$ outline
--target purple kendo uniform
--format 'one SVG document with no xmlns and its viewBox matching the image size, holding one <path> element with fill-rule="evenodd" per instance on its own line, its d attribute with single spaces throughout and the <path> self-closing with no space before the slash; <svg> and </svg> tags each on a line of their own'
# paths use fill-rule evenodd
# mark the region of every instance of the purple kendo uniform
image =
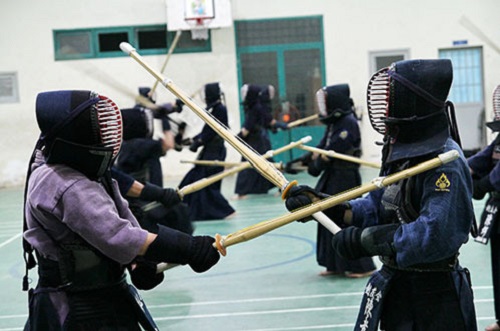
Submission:
<svg viewBox="0 0 500 331">
<path fill-rule="evenodd" d="M 118 262 L 116 266 L 110 268 L 109 278 L 100 279 L 101 284 L 93 286 L 102 290 L 109 286 L 124 286 L 124 268 L 137 256 L 140 249 L 146 240 L 147 231 L 141 229 L 135 218 L 131 213 L 125 200 L 121 196 L 115 183 L 113 187 L 111 197 L 101 183 L 90 180 L 81 173 L 63 165 L 46 165 L 38 151 L 28 187 L 28 192 L 29 199 L 26 205 L 26 214 L 28 229 L 24 234 L 24 238 L 32 245 L 41 256 L 60 263 L 61 248 L 77 245 L 84 247 L 84 242 L 88 242 L 108 259 Z M 70 298 L 67 291 L 48 290 L 46 294 L 57 309 L 57 321 L 62 325 L 68 316 Z M 41 277 L 42 284 L 51 287 L 51 280 L 45 280 Z M 35 293 L 44 291 L 44 285 L 39 289 L 35 289 Z M 103 301 L 101 305 L 114 303 Z M 91 276 L 91 269 L 87 276 Z M 134 314 L 133 310 L 128 313 Z"/>
<path fill-rule="evenodd" d="M 124 265 L 130 263 L 146 240 L 147 231 L 141 229 L 137 221 L 128 208 L 128 204 L 120 195 L 116 182 L 113 182 L 112 196 L 108 195 L 105 189 L 101 183 L 90 180 L 81 173 L 69 167 L 62 165 L 46 165 L 40 151 L 38 151 L 28 187 L 29 203 L 26 207 L 27 220 L 29 229 L 25 232 L 24 237 L 37 249 L 51 257 L 57 259 L 57 250 L 54 244 L 43 229 L 51 229 L 50 238 L 56 238 L 62 243 L 69 243 L 80 237 L 88 241 L 111 258 Z M 82 218 L 91 222 L 81 222 Z M 64 206 L 73 206 L 65 209 Z"/>
<path fill-rule="evenodd" d="M 221 193 L 221 180 L 200 190 L 185 196 L 183 200 L 189 207 L 190 220 L 208 220 L 223 219 L 235 212 L 235 211 Z M 226 148 L 223 139 L 206 123 L 200 133 L 193 137 L 191 145 L 189 149 L 195 153 L 201 145 L 202 149 L 198 155 L 197 160 L 213 160 L 224 161 L 226 157 Z M 228 121 L 227 108 L 221 101 L 222 92 L 218 83 L 211 83 L 204 86 L 205 101 L 207 105 L 206 110 L 211 112 L 212 116 L 225 126 L 228 127 Z M 209 166 L 195 165 L 185 176 L 179 185 L 180 188 L 221 172 L 225 169 L 220 166 Z"/>
<path fill-rule="evenodd" d="M 36 115 L 41 134 L 30 161 L 25 194 L 23 247 L 26 264 L 26 274 L 23 280 L 23 290 L 29 290 L 29 314 L 24 330 L 29 331 L 76 330 L 143 330 L 158 330 L 135 287 L 145 290 L 152 289 L 163 281 L 163 273 L 157 273 L 157 262 L 188 264 L 195 272 L 205 272 L 219 260 L 219 253 L 212 247 L 214 239 L 207 236 L 193 236 L 162 226 L 158 226 L 158 234 L 152 234 L 141 228 L 120 194 L 117 182 L 111 179 L 110 168 L 120 149 L 122 137 L 122 121 L 121 112 L 113 101 L 92 91 L 52 91 L 38 94 L 36 104 Z M 28 271 L 38 266 L 38 282 L 35 288 L 29 289 Z M 128 284 L 125 271 L 127 269 L 133 285 Z"/>
<path fill-rule="evenodd" d="M 452 81 L 452 67 L 450 59 L 399 61 L 375 73 L 370 80 L 368 87 L 368 112 L 373 128 L 384 136 L 380 176 L 388 176 L 422 163 L 448 151 L 456 151 L 458 159 L 370 193 L 363 197 L 352 200 L 325 210 L 325 214 L 340 224 L 343 228 L 333 236 L 332 245 L 341 256 L 351 259 L 367 256 L 379 256 L 384 266 L 372 275 L 366 286 L 354 331 L 374 331 L 379 329 L 389 331 L 435 331 L 450 330 L 470 331 L 477 330 L 477 325 L 469 272 L 458 263 L 459 249 L 466 243 L 473 227 L 474 213 L 472 202 L 472 181 L 466 160 L 461 149 L 459 136 L 452 103 L 446 100 Z M 292 192 L 287 200 L 287 208 L 294 209 L 304 204 L 304 191 L 312 193 L 312 189 L 297 187 L 298 196 Z"/>
</svg>

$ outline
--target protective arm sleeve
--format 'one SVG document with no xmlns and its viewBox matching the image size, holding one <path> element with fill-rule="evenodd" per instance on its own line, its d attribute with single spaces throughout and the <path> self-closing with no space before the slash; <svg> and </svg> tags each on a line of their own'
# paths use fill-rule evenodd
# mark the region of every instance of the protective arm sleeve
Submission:
<svg viewBox="0 0 500 331">
<path fill-rule="evenodd" d="M 140 199 L 148 201 L 158 201 L 166 207 L 171 207 L 177 204 L 181 201 L 179 196 L 174 189 L 170 188 L 163 188 L 150 183 L 146 183 L 140 194 Z"/>
<path fill-rule="evenodd" d="M 296 174 L 299 172 L 293 168 L 294 164 L 298 163 L 303 166 L 306 166 L 311 162 L 312 154 L 311 152 L 308 152 L 298 158 L 288 161 L 285 165 L 285 172 L 291 174 Z"/>
<path fill-rule="evenodd" d="M 330 162 L 326 160 L 325 160 L 320 156 L 319 156 L 314 160 L 310 160 L 312 161 L 308 163 L 308 173 L 312 176 L 317 177 L 329 166 Z"/>
<path fill-rule="evenodd" d="M 398 224 L 388 224 L 386 225 L 378 225 L 362 229 L 352 226 L 346 228 L 337 233 L 332 240 L 332 245 L 339 255 L 347 259 L 357 259 L 362 257 L 377 256 L 395 256 L 396 252 L 394 246 L 394 235 L 399 226 Z"/>
<path fill-rule="evenodd" d="M 473 198 L 479 200 L 483 199 L 485 195 L 489 192 L 495 191 L 495 189 L 492 184 L 490 180 L 489 175 L 487 175 L 480 179 L 474 179 L 473 182 Z"/>
<path fill-rule="evenodd" d="M 176 264 L 187 264 L 191 267 L 193 271 L 200 273 L 208 270 L 218 262 L 220 258 L 218 251 L 212 246 L 216 239 L 209 236 L 192 236 L 182 232 L 160 225 L 159 228 L 156 239 L 150 244 L 145 255 L 146 259 Z"/>
</svg>

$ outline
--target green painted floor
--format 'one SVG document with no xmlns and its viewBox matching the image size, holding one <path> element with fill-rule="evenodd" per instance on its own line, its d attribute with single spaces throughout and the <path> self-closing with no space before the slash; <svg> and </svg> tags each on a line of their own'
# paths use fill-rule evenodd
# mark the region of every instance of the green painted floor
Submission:
<svg viewBox="0 0 500 331">
<path fill-rule="evenodd" d="M 196 274 L 188 267 L 177 267 L 166 272 L 165 281 L 152 291 L 141 292 L 160 329 L 182 331 L 203 330 L 207 331 L 248 330 L 352 330 L 366 279 L 348 279 L 340 276 L 322 277 L 317 275 L 322 270 L 315 261 L 316 224 L 294 222 L 253 240 L 229 247 L 227 255 L 211 270 L 202 274 Z M 27 294 L 21 291 L 21 280 L 25 270 L 21 250 L 22 208 L 22 188 L 0 190 L 0 283 L 2 287 L 0 294 L 0 330 L 21 330 L 27 315 Z M 287 213 L 284 204 L 274 188 L 269 194 L 250 196 L 247 200 L 229 201 L 238 213 L 231 220 L 196 222 L 195 234 L 229 234 L 248 226 Z M 461 250 L 461 264 L 471 269 L 479 331 L 494 320 L 490 266 L 489 247 L 470 240 Z M 303 173 L 295 176 L 286 175 L 288 179 L 297 179 L 300 184 L 314 185 L 317 179 Z M 229 200 L 233 194 L 234 178 L 228 178 L 223 181 L 223 192 Z M 362 167 L 363 183 L 376 177 L 376 171 Z M 484 201 L 475 202 L 477 217 L 481 212 Z M 179 181 L 169 180 L 167 186 L 176 186 Z M 36 277 L 33 271 L 29 275 Z"/>
</svg>

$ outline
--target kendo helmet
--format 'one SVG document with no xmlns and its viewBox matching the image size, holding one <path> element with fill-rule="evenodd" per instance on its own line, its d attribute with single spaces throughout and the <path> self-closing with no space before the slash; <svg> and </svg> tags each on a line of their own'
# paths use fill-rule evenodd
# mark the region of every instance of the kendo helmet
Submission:
<svg viewBox="0 0 500 331">
<path fill-rule="evenodd" d="M 123 124 L 123 140 L 126 141 L 131 139 L 140 138 L 152 138 L 154 131 L 154 117 L 152 109 L 141 107 L 135 107 L 133 108 L 129 108 L 121 109 L 122 120 Z"/>
<path fill-rule="evenodd" d="M 64 164 L 81 172 L 90 178 L 99 178 L 108 170 L 119 152 L 122 140 L 122 118 L 118 106 L 110 99 L 95 92 L 74 90 L 55 91 L 39 93 L 36 100 L 36 118 L 41 134 L 37 147 L 42 150 L 48 164 Z"/>
<path fill-rule="evenodd" d="M 333 123 L 342 117 L 353 112 L 353 102 L 350 96 L 349 84 L 339 84 L 337 85 L 326 86 L 316 91 L 316 99 L 319 111 L 319 119 L 322 123 L 327 124 Z"/>
<path fill-rule="evenodd" d="M 139 95 L 146 98 L 153 103 L 156 103 L 156 100 L 155 93 L 151 94 L 151 88 L 149 87 L 139 87 L 138 89 Z"/>
<path fill-rule="evenodd" d="M 400 61 L 378 71 L 372 76 L 369 82 L 367 92 L 368 115 L 372 126 L 376 131 L 384 135 L 385 147 L 388 148 L 384 157 L 384 162 L 390 162 L 429 154 L 442 150 L 446 141 L 451 136 L 460 144 L 453 106 L 447 99 L 453 76 L 451 60 L 446 59 L 436 60 L 410 60 Z M 447 108 L 451 108 L 448 114 Z"/>
<path fill-rule="evenodd" d="M 500 85 L 498 85 L 495 89 L 493 93 L 493 113 L 494 117 L 492 122 L 490 122 L 486 123 L 487 127 L 489 127 L 492 131 L 496 132 L 500 132 Z"/>
<path fill-rule="evenodd" d="M 208 108 L 211 108 L 212 105 L 216 103 L 221 101 L 221 97 L 223 94 L 219 83 L 217 82 L 213 82 L 215 83 L 209 83 L 204 85 L 203 93 L 203 97 Z"/>
<path fill-rule="evenodd" d="M 275 93 L 275 89 L 273 85 L 261 85 L 260 88 L 261 89 L 260 94 L 260 99 L 262 103 L 268 104 L 274 99 Z"/>
<path fill-rule="evenodd" d="M 241 87 L 240 92 L 243 104 L 246 107 L 244 108 L 251 107 L 256 103 L 260 101 L 259 97 L 260 99 L 261 88 L 259 85 L 249 84 L 245 84 Z"/>
</svg>

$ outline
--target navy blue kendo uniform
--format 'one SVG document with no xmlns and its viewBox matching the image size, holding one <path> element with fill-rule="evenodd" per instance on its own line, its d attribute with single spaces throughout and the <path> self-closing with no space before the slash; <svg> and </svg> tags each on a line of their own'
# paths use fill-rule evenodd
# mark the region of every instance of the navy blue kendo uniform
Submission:
<svg viewBox="0 0 500 331">
<path fill-rule="evenodd" d="M 350 94 L 349 86 L 344 84 L 323 87 L 316 93 L 324 95 L 318 101 L 320 112 L 320 121 L 327 125 L 324 136 L 316 147 L 321 149 L 334 151 L 338 153 L 359 157 L 361 153 L 361 138 L 358 121 L 353 111 L 353 104 Z M 308 173 L 314 177 L 321 176 L 316 185 L 315 190 L 331 195 L 340 193 L 361 185 L 361 178 L 358 164 L 328 157 L 327 161 L 323 157 L 319 156 L 308 163 Z M 317 241 L 317 248 L 316 253 L 318 264 L 326 268 L 327 273 L 341 274 L 348 273 L 363 274 L 376 269 L 371 257 L 366 257 L 356 260 L 348 260 L 343 258 L 336 253 L 331 244 L 333 234 L 318 222 Z"/>
<path fill-rule="evenodd" d="M 379 256 L 383 265 L 381 269 L 372 275 L 366 287 L 354 330 L 370 331 L 375 330 L 406 331 L 477 330 L 471 283 L 468 271 L 460 266 L 458 259 L 460 247 L 468 241 L 474 218 L 472 200 L 472 181 L 465 157 L 462 152 L 452 104 L 446 100 L 452 82 L 452 64 L 448 59 L 400 61 L 380 70 L 371 78 L 368 88 L 368 111 L 371 123 L 375 130 L 384 135 L 381 176 L 387 176 L 435 157 L 441 153 L 454 150 L 460 155 L 458 159 L 389 186 L 369 193 L 365 196 L 325 210 L 325 214 L 340 224 L 344 228 L 333 236 L 332 245 L 337 252 L 346 258 L 353 259 L 365 256 Z M 296 209 L 306 202 L 303 192 L 307 189 L 297 187 L 296 194 L 292 192 L 287 200 L 287 208 Z"/>
<path fill-rule="evenodd" d="M 245 119 L 241 127 L 248 131 L 248 135 L 243 136 L 241 131 L 238 135 L 259 154 L 264 154 L 271 149 L 271 144 L 268 131 L 269 119 L 269 113 L 265 107 L 261 104 L 261 96 L 262 88 L 257 85 L 248 84 L 242 87 L 242 91 L 246 91 L 243 96 Z M 250 168 L 238 173 L 235 189 L 236 195 L 243 196 L 249 194 L 266 194 L 274 185 L 254 169 Z M 268 158 L 269 162 L 273 162 L 272 158 Z M 247 161 L 243 157 L 241 161 Z"/>
<path fill-rule="evenodd" d="M 148 168 L 148 181 L 153 184 L 158 186 L 163 187 L 163 173 L 160 158 L 167 153 L 156 153 L 151 155 L 147 160 Z M 168 109 L 163 109 L 163 111 L 154 111 L 153 114 L 154 118 L 161 120 L 161 125 L 163 132 L 172 130 L 168 116 L 167 117 L 165 113 Z M 152 103 L 155 103 L 154 99 L 149 95 L 152 90 L 148 87 L 139 87 L 139 94 L 144 97 L 148 98 Z M 149 142 L 143 142 L 145 147 L 149 149 L 152 143 L 148 141 Z M 138 109 L 145 108 L 141 104 L 137 104 L 133 107 Z M 127 144 L 124 144 L 124 148 L 128 150 Z M 130 148 L 135 148 L 138 146 L 130 146 Z"/>
<path fill-rule="evenodd" d="M 223 219 L 235 212 L 221 192 L 221 180 L 202 189 L 187 195 L 182 199 L 189 207 L 190 220 L 206 220 Z M 215 160 L 224 161 L 226 157 L 226 148 L 223 140 L 209 125 L 205 124 L 201 132 L 192 138 L 192 142 L 189 149 L 193 152 L 197 151 L 200 146 L 202 149 L 198 155 L 197 160 Z M 205 84 L 204 91 L 207 111 L 222 124 L 227 127 L 228 121 L 227 108 L 221 101 L 222 92 L 218 83 Z M 211 166 L 195 165 L 185 176 L 179 185 L 180 188 L 207 177 L 212 176 L 225 170 L 220 166 Z"/>
<path fill-rule="evenodd" d="M 492 275 L 493 285 L 495 316 L 497 325 L 492 325 L 491 328 L 500 330 L 500 228 L 498 218 L 499 215 L 500 201 L 500 136 L 498 132 L 496 138 L 486 147 L 468 159 L 468 164 L 471 170 L 473 181 L 473 199 L 482 200 L 489 193 L 488 197 L 481 216 L 479 231 L 475 241 L 484 244 L 490 243 Z M 493 95 L 494 117 L 494 121 L 485 124 L 493 131 L 500 132 L 500 84 L 495 90 Z"/>
<path fill-rule="evenodd" d="M 194 229 L 189 219 L 188 206 L 181 201 L 173 189 L 165 188 L 150 182 L 150 173 L 149 160 L 156 159 L 164 153 L 161 141 L 152 139 L 153 131 L 153 115 L 150 109 L 141 107 L 135 108 L 122 109 L 124 138 L 123 145 L 115 165 L 111 170 L 112 177 L 117 180 L 122 196 L 126 198 L 130 205 L 131 210 L 139 221 L 142 227 L 151 232 L 156 232 L 158 224 L 170 227 L 189 234 L 193 233 Z M 135 180 L 145 185 L 139 197 L 131 197 L 126 195 Z"/>
</svg>

